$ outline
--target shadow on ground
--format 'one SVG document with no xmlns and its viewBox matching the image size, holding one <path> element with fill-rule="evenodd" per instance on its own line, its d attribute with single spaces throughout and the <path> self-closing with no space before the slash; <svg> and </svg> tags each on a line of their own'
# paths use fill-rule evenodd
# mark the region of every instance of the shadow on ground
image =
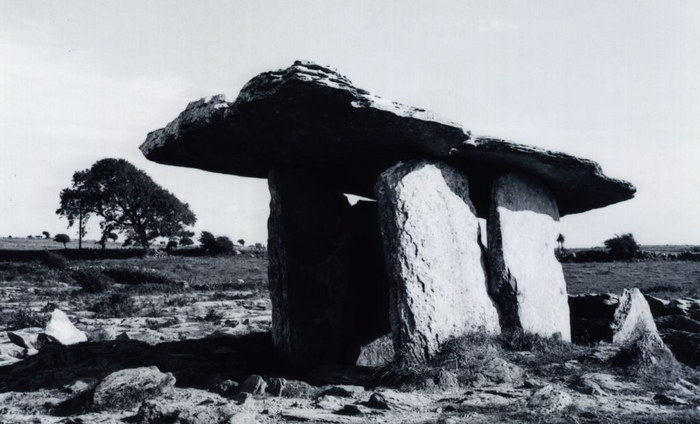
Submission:
<svg viewBox="0 0 700 424">
<path fill-rule="evenodd" d="M 274 352 L 270 333 L 255 333 L 241 336 L 223 336 L 164 343 L 153 345 L 133 340 L 117 340 L 83 343 L 71 346 L 52 345 L 44 347 L 39 353 L 14 364 L 0 368 L 0 392 L 14 391 L 24 392 L 65 387 L 78 379 L 95 378 L 99 380 L 116 371 L 123 369 L 156 365 L 162 372 L 171 372 L 176 378 L 178 387 L 211 390 L 218 383 L 226 379 L 241 381 L 252 374 L 256 374 L 268 377 L 282 377 L 290 379 L 301 379 L 313 384 L 354 384 L 366 386 L 375 386 L 372 369 L 364 367 L 323 366 L 312 370 L 289 370 Z"/>
</svg>

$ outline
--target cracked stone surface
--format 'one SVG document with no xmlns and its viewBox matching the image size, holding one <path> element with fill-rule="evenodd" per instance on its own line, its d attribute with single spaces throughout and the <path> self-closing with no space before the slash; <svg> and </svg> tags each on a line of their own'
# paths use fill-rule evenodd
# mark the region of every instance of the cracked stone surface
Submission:
<svg viewBox="0 0 700 424">
<path fill-rule="evenodd" d="M 380 213 L 380 223 L 390 283 L 390 313 L 394 346 L 398 357 L 411 362 L 421 362 L 430 358 L 439 348 L 441 343 L 452 337 L 478 331 L 500 333 L 497 311 L 487 292 L 487 284 L 479 236 L 480 227 L 469 197 L 468 181 L 464 175 L 446 164 L 420 161 L 398 164 L 383 173 L 376 187 Z"/>
<path fill-rule="evenodd" d="M 523 174 L 512 173 L 499 178 L 493 185 L 491 211 L 488 223 L 488 249 L 490 280 L 490 291 L 499 305 L 503 324 L 506 328 L 521 328 L 527 332 L 545 336 L 560 334 L 563 340 L 571 342 L 571 327 L 566 283 L 562 268 L 554 254 L 558 232 L 559 213 L 556 199 L 549 189 L 538 180 Z"/>
<path fill-rule="evenodd" d="M 632 198 L 636 189 L 630 183 L 605 176 L 597 163 L 562 153 L 549 151 L 496 138 L 476 136 L 456 123 L 441 118 L 432 112 L 384 99 L 354 86 L 350 80 L 330 67 L 299 61 L 286 69 L 262 73 L 252 79 L 244 86 L 235 100 L 219 95 L 191 102 L 179 116 L 163 128 L 150 132 L 140 149 L 148 159 L 165 164 L 198 168 L 214 172 L 261 178 L 266 178 L 270 169 L 286 167 L 314 170 L 320 178 L 344 192 L 373 198 L 373 186 L 381 173 L 399 161 L 430 158 L 447 162 L 466 173 L 473 187 L 471 196 L 479 216 L 487 217 L 489 208 L 489 189 L 493 180 L 506 173 L 519 170 L 536 176 L 548 185 L 559 205 L 559 212 L 562 216 L 602 207 Z"/>
</svg>

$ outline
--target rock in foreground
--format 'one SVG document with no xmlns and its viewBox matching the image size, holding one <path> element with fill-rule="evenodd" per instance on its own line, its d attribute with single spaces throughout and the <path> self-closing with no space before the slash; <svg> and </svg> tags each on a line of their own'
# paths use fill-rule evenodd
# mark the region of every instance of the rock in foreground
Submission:
<svg viewBox="0 0 700 424">
<path fill-rule="evenodd" d="M 58 343 L 64 345 L 71 345 L 87 341 L 87 337 L 86 333 L 76 328 L 65 313 L 59 309 L 55 309 L 52 313 L 50 319 L 45 328 L 44 334 L 39 337 L 39 344 L 52 343 Z"/>
<path fill-rule="evenodd" d="M 622 296 L 607 294 L 595 294 L 575 296 L 570 296 L 569 301 L 571 311 L 572 337 L 575 342 L 585 344 L 593 344 L 600 341 L 604 341 L 622 345 L 631 342 L 645 334 L 654 334 L 658 336 L 658 332 L 649 305 L 638 288 L 624 289 Z"/>
<path fill-rule="evenodd" d="M 93 401 L 94 409 L 100 410 L 130 409 L 145 400 L 159 395 L 166 389 L 174 385 L 175 379 L 171 373 L 162 373 L 156 366 L 120 370 L 109 375 L 103 379 L 95 389 Z"/>
</svg>

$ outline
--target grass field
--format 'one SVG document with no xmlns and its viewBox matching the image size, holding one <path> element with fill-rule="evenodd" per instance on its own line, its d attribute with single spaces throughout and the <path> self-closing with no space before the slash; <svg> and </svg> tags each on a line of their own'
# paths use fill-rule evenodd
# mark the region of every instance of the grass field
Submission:
<svg viewBox="0 0 700 424">
<path fill-rule="evenodd" d="M 211 318 L 225 315 L 234 300 L 267 298 L 267 259 L 262 255 L 249 255 L 206 257 L 172 257 L 67 261 L 59 266 L 46 262 L 37 261 L 25 262 L 0 262 L 0 330 L 23 327 L 46 316 L 40 312 L 52 303 L 71 312 L 89 311 L 103 318 L 175 315 L 189 315 L 180 321 L 198 321 L 211 309 Z"/>
<path fill-rule="evenodd" d="M 700 262 L 686 261 L 633 261 L 635 262 L 583 263 L 562 263 L 568 288 L 570 294 L 578 294 L 594 292 L 612 292 L 619 293 L 625 288 L 637 287 L 644 293 L 666 298 L 675 298 L 687 296 L 696 298 L 700 297 Z"/>
<path fill-rule="evenodd" d="M 53 238 L 48 239 L 40 238 L 31 238 L 33 239 L 15 237 L 11 238 L 7 237 L 0 237 L 0 249 L 17 250 L 47 250 L 62 249 L 64 248 L 63 244 L 53 241 Z M 82 245 L 84 249 L 99 249 L 102 247 L 97 244 L 95 240 L 83 240 Z M 121 248 L 122 244 L 119 242 L 114 242 L 108 241 L 106 244 L 106 248 L 110 249 Z M 77 239 L 67 243 L 65 247 L 69 249 L 78 249 L 78 243 Z"/>
</svg>

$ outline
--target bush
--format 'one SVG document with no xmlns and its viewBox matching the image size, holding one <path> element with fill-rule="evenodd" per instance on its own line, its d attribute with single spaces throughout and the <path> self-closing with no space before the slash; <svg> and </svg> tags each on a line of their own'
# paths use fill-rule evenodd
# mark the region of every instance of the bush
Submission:
<svg viewBox="0 0 700 424">
<path fill-rule="evenodd" d="M 93 269 L 77 270 L 73 275 L 73 277 L 76 282 L 82 289 L 85 293 L 100 293 L 106 291 L 111 288 L 113 282 L 110 277 L 109 277 L 99 270 Z"/>
<path fill-rule="evenodd" d="M 176 281 L 167 275 L 157 270 L 147 270 L 134 267 L 115 267 L 104 270 L 105 274 L 114 280 L 115 283 L 132 285 L 143 284 L 173 284 L 177 283 Z"/>
<path fill-rule="evenodd" d="M 3 330 L 10 331 L 31 327 L 44 327 L 48 321 L 46 314 L 40 313 L 33 310 L 26 304 L 20 306 L 8 316 L 3 317 Z"/>
<path fill-rule="evenodd" d="M 206 231 L 202 231 L 201 235 L 199 240 L 203 248 L 209 253 L 213 255 L 223 254 L 232 252 L 234 248 L 234 244 L 229 238 L 225 236 L 220 236 L 216 237 L 211 233 Z"/>
<path fill-rule="evenodd" d="M 115 293 L 101 298 L 90 307 L 91 311 L 95 312 L 97 317 L 102 318 L 121 318 L 133 316 L 137 310 L 137 309 L 133 300 L 130 296 L 120 293 Z"/>
<path fill-rule="evenodd" d="M 182 239 L 181 237 L 179 244 L 182 246 L 189 246 L 194 244 L 193 240 L 191 238 L 187 237 L 183 237 Z"/>
<path fill-rule="evenodd" d="M 612 238 L 605 241 L 604 244 L 610 251 L 611 256 L 616 259 L 632 259 L 639 250 L 639 246 L 630 232 L 622 235 L 616 235 Z"/>
<path fill-rule="evenodd" d="M 65 248 L 67 243 L 71 240 L 69 236 L 65 234 L 56 234 L 53 240 L 56 242 L 61 243 L 64 245 L 64 249 Z"/>
<path fill-rule="evenodd" d="M 478 377 L 479 373 L 489 361 L 503 355 L 502 350 L 494 336 L 483 332 L 478 332 L 448 340 L 442 345 L 440 350 L 428 363 L 418 364 L 394 362 L 389 364 L 379 371 L 381 383 L 386 385 L 407 388 L 421 388 L 426 386 L 426 382 L 438 380 L 441 371 L 445 370 L 455 374 L 460 384 L 467 385 L 472 384 Z"/>
<path fill-rule="evenodd" d="M 58 254 L 51 252 L 45 249 L 42 253 L 41 260 L 44 265 L 51 269 L 57 269 L 62 270 L 67 268 L 69 264 L 68 260 L 64 257 Z"/>
<path fill-rule="evenodd" d="M 218 312 L 214 308 L 210 308 L 205 316 L 201 318 L 203 321 L 210 322 L 218 322 L 222 320 L 223 318 L 223 314 Z"/>
<path fill-rule="evenodd" d="M 202 231 L 202 232 L 200 236 L 199 241 L 203 248 L 207 249 L 215 244 L 215 236 L 211 233 L 207 231 Z"/>
</svg>

